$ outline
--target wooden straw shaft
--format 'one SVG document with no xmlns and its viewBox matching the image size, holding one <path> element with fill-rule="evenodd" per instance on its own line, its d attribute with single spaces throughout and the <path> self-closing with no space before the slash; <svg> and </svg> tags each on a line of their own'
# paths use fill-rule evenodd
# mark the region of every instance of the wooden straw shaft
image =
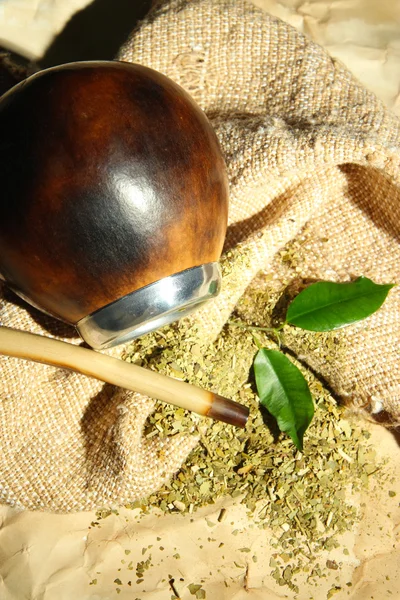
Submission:
<svg viewBox="0 0 400 600">
<path fill-rule="evenodd" d="M 0 354 L 31 360 L 72 370 L 114 385 L 140 393 L 147 396 L 161 400 L 194 412 L 243 427 L 247 421 L 248 411 L 244 406 L 193 385 L 185 383 L 155 372 L 91 350 L 50 338 L 5 327 L 0 327 Z"/>
</svg>

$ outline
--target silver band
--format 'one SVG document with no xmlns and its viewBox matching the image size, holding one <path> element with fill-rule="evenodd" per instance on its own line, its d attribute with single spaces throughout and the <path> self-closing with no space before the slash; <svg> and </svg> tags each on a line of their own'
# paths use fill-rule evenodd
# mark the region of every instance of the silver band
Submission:
<svg viewBox="0 0 400 600">
<path fill-rule="evenodd" d="M 162 279 L 129 294 L 85 317 L 78 322 L 76 326 L 83 340 L 96 349 L 103 349 L 124 343 L 161 327 L 185 316 L 207 300 L 218 295 L 221 284 L 221 276 L 218 262 L 206 264 L 183 271 Z"/>
</svg>

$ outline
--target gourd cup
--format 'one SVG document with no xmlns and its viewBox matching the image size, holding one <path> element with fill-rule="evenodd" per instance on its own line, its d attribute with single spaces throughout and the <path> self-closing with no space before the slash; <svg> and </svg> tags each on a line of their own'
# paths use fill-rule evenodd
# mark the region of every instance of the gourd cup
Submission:
<svg viewBox="0 0 400 600">
<path fill-rule="evenodd" d="M 0 99 L 0 275 L 15 292 L 34 306 L 76 327 L 84 340 L 95 349 L 105 348 L 124 342 L 178 319 L 218 294 L 220 286 L 219 260 L 226 234 L 228 203 L 228 186 L 225 166 L 215 133 L 203 112 L 183 89 L 162 74 L 143 66 L 113 61 L 69 64 L 39 72 L 14 87 Z"/>
</svg>

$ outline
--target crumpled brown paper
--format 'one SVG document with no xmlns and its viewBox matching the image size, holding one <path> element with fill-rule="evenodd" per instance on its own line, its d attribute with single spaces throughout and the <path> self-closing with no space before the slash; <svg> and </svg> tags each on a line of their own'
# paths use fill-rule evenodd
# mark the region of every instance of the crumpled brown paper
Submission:
<svg viewBox="0 0 400 600">
<path fill-rule="evenodd" d="M 12 0 L 7 0 L 1 5 L 0 24 L 0 45 L 4 45 L 8 49 L 21 54 L 32 60 L 36 60 L 42 56 L 46 48 L 52 40 L 62 29 L 71 16 L 77 11 L 90 4 L 92 0 L 70 0 L 66 3 L 62 0 Z"/>
<path fill-rule="evenodd" d="M 400 123 L 377 98 L 363 88 L 341 64 L 283 22 L 242 1 L 172 0 L 161 4 L 135 32 L 120 51 L 118 59 L 144 64 L 159 70 L 187 89 L 213 122 L 226 160 L 230 185 L 229 221 L 225 247 L 231 254 L 229 274 L 224 277 L 221 295 L 191 318 L 199 342 L 214 340 L 260 269 L 270 269 L 279 280 L 284 269 L 275 260 L 276 253 L 286 244 L 296 238 L 304 249 L 295 272 L 296 279 L 327 279 L 345 282 L 361 274 L 381 283 L 400 281 L 400 190 Z M 187 435 L 183 443 L 170 442 L 174 451 L 159 453 L 152 443 L 141 442 L 135 423 L 143 423 L 148 413 L 147 402 L 104 389 L 93 389 L 94 384 L 82 376 L 49 371 L 49 366 L 21 364 L 14 359 L 2 358 L 3 377 L 1 390 L 3 433 L 0 443 L 0 464 L 4 482 L 2 500 L 22 507 L 66 511 L 92 508 L 108 502 L 121 504 L 149 494 L 176 470 L 194 443 Z M 327 363 L 321 353 L 293 343 L 288 345 L 319 373 L 341 397 L 372 412 L 381 406 L 395 423 L 400 414 L 400 376 L 398 371 L 400 339 L 400 288 L 394 288 L 383 308 L 366 322 L 349 329 L 340 340 L 338 359 Z M 3 295 L 1 307 L 2 324 L 29 329 L 35 328 L 35 319 Z M 40 415 L 28 428 L 27 414 Z M 144 478 L 141 463 L 151 466 Z M 58 447 L 58 459 L 54 462 L 52 448 Z"/>
</svg>

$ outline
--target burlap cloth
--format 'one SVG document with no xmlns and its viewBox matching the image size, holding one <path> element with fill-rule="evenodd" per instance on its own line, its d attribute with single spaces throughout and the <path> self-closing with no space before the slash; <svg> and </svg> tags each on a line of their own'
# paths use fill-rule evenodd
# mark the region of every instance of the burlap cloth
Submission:
<svg viewBox="0 0 400 600">
<path fill-rule="evenodd" d="M 278 253 L 291 240 L 300 248 L 293 271 L 296 279 L 323 279 L 345 281 L 362 274 L 380 283 L 400 281 L 400 182 L 399 121 L 374 95 L 364 89 L 344 67 L 288 25 L 239 0 L 171 0 L 153 11 L 121 50 L 117 59 L 145 64 L 164 73 L 188 90 L 212 121 L 223 148 L 230 179 L 230 212 L 226 248 L 231 254 L 221 296 L 191 319 L 202 343 L 215 338 L 245 292 L 262 268 L 273 274 L 276 281 L 284 281 L 288 271 Z M 81 510 L 132 501 L 159 488 L 178 468 L 198 440 L 189 433 L 166 440 L 141 438 L 142 426 L 155 405 L 152 400 L 118 390 L 79 375 L 11 358 L 1 358 L 0 415 L 2 434 L 0 438 L 0 501 L 21 507 L 55 511 Z M 313 352 L 293 343 L 293 350 L 321 375 L 338 395 L 372 412 L 382 408 L 387 419 L 397 423 L 400 412 L 399 287 L 394 287 L 382 309 L 362 324 L 347 329 L 336 360 L 327 362 L 316 346 Z M 70 330 L 23 306 L 1 287 L 0 324 L 61 337 L 77 343 Z"/>
</svg>

